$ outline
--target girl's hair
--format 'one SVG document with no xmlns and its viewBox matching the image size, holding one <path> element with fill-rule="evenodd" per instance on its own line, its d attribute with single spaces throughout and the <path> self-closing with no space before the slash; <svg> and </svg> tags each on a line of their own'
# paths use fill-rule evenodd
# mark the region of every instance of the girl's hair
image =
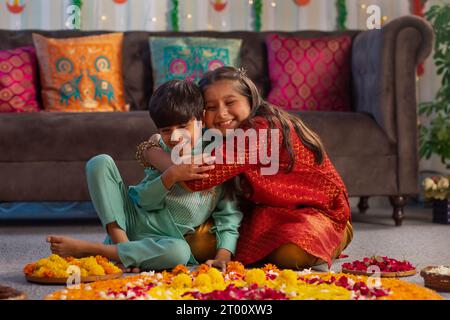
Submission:
<svg viewBox="0 0 450 320">
<path fill-rule="evenodd" d="M 206 73 L 199 83 L 202 93 L 209 86 L 220 80 L 231 80 L 236 82 L 236 88 L 240 94 L 248 98 L 251 109 L 250 117 L 245 121 L 252 127 L 254 117 L 261 116 L 268 120 L 270 128 L 275 128 L 276 120 L 281 126 L 283 137 L 283 145 L 289 153 L 290 161 L 287 170 L 289 173 L 294 166 L 295 156 L 291 140 L 289 139 L 290 125 L 291 123 L 299 138 L 306 147 L 314 153 L 316 164 L 322 164 L 324 159 L 325 150 L 319 136 L 310 129 L 296 116 L 273 105 L 262 99 L 256 86 L 243 69 L 239 69 L 227 66 L 228 67 L 222 67 Z"/>
</svg>

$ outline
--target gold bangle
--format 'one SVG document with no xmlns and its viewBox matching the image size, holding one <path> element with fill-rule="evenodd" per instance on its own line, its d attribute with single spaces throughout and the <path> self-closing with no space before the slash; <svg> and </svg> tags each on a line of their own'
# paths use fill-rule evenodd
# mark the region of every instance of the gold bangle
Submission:
<svg viewBox="0 0 450 320">
<path fill-rule="evenodd" d="M 149 140 L 144 142 L 143 142 L 137 146 L 137 150 L 135 156 L 136 160 L 139 162 L 142 167 L 147 168 L 155 169 L 145 158 L 143 154 L 147 149 L 154 148 L 160 148 L 162 147 L 158 144 Z"/>
</svg>

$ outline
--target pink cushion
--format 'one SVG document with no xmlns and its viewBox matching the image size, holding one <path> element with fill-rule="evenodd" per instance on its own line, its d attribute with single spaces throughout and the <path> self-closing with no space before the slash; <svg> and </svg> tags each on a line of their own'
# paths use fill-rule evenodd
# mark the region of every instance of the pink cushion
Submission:
<svg viewBox="0 0 450 320">
<path fill-rule="evenodd" d="M 268 102 L 288 110 L 350 111 L 351 111 L 351 47 L 352 39 L 348 36 L 328 38 L 307 39 L 289 38 L 274 34 L 269 36 L 266 41 L 268 50 L 269 72 L 271 83 L 271 90 L 268 97 Z"/>
<path fill-rule="evenodd" d="M 35 112 L 40 111 L 37 99 L 37 62 L 35 50 L 33 46 L 28 46 L 9 50 L 0 51 L 0 112 Z"/>
</svg>

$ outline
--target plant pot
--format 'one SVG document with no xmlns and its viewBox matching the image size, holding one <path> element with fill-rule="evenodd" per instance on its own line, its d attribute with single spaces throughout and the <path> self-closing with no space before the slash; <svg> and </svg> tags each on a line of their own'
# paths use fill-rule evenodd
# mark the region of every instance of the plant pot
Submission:
<svg viewBox="0 0 450 320">
<path fill-rule="evenodd" d="M 450 199 L 445 199 L 447 200 L 433 200 L 433 223 L 448 224 L 450 224 Z"/>
</svg>

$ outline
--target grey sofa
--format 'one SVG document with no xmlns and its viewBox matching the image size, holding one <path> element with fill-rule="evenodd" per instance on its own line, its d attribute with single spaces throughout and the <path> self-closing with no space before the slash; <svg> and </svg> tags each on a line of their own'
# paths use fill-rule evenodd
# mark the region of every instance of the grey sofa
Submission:
<svg viewBox="0 0 450 320">
<path fill-rule="evenodd" d="M 126 32 L 124 47 L 123 64 L 126 98 L 131 107 L 131 113 L 58 113 L 0 114 L 0 202 L 63 201 L 88 201 L 89 197 L 84 170 L 85 163 L 92 156 L 102 153 L 110 154 L 116 161 L 126 184 L 137 183 L 143 176 L 142 170 L 134 158 L 137 145 L 156 131 L 146 109 L 152 90 L 152 78 L 150 52 L 147 39 L 152 35 L 177 36 L 242 37 L 241 64 L 266 97 L 270 88 L 267 64 L 267 54 L 264 42 L 267 32 L 195 32 L 191 33 L 153 32 Z M 417 133 L 416 66 L 430 54 L 433 41 L 433 30 L 425 20 L 411 16 L 405 16 L 390 22 L 381 30 L 343 32 L 353 37 L 352 64 L 354 112 L 299 112 L 298 116 L 320 135 L 333 162 L 342 176 L 351 197 L 361 197 L 360 210 L 366 211 L 368 196 L 387 196 L 391 199 L 396 225 L 400 225 L 404 216 L 405 197 L 418 194 L 418 148 Z M 32 44 L 32 32 L 58 38 L 98 34 L 104 32 L 60 31 L 18 31 L 0 30 L 0 50 Z M 281 32 L 282 34 L 308 38 L 335 35 L 339 32 L 300 31 L 296 32 Z"/>
</svg>

